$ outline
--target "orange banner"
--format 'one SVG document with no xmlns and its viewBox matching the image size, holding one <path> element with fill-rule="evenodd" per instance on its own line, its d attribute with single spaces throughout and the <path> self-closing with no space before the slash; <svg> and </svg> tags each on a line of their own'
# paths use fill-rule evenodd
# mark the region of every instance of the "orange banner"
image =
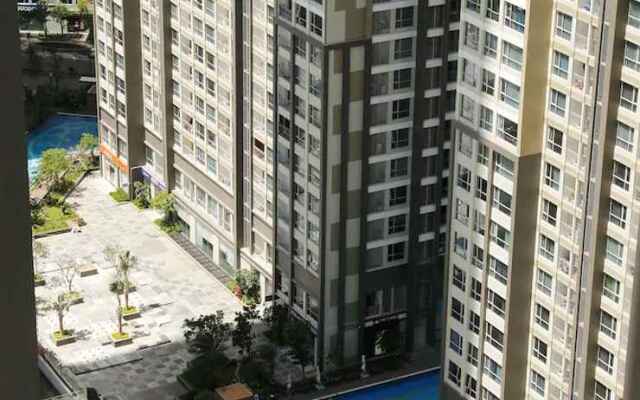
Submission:
<svg viewBox="0 0 640 400">
<path fill-rule="evenodd" d="M 100 153 L 108 157 L 115 166 L 122 171 L 126 173 L 128 172 L 128 164 L 123 161 L 115 154 L 103 143 L 101 143 L 100 146 Z"/>
</svg>

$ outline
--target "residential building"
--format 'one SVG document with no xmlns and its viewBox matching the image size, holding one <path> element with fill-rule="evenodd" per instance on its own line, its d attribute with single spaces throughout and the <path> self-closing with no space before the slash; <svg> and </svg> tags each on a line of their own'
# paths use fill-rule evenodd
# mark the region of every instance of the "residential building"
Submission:
<svg viewBox="0 0 640 400">
<path fill-rule="evenodd" d="M 457 118 L 455 125 L 449 260 L 448 265 L 447 321 L 443 369 L 443 399 L 630 399 L 639 397 L 635 382 L 639 376 L 640 356 L 636 335 L 640 326 L 637 278 L 638 198 L 637 167 L 638 91 L 640 80 L 640 3 L 636 1 L 528 1 L 466 0 L 462 7 Z"/>
<path fill-rule="evenodd" d="M 377 357 L 393 351 L 420 352 L 423 361 L 433 366 L 440 363 L 441 303 L 446 232 L 450 122 L 454 118 L 457 60 L 459 6 L 455 2 L 397 1 L 315 0 L 280 0 L 277 6 L 276 31 L 277 108 L 273 119 L 277 124 L 276 165 L 275 294 L 279 302 L 288 304 L 298 317 L 309 321 L 315 337 L 315 364 L 324 367 L 358 364 L 362 357 Z"/>
<path fill-rule="evenodd" d="M 272 266 L 273 170 L 273 82 L 273 0 L 232 1 L 228 0 L 161 1 L 157 0 L 96 0 L 96 36 L 99 115 L 103 176 L 115 186 L 121 187 L 133 196 L 133 181 L 144 181 L 150 184 L 153 195 L 165 190 L 174 193 L 183 233 L 210 259 L 232 276 L 240 268 L 250 268 L 259 272 L 263 300 L 270 298 Z"/>
</svg>

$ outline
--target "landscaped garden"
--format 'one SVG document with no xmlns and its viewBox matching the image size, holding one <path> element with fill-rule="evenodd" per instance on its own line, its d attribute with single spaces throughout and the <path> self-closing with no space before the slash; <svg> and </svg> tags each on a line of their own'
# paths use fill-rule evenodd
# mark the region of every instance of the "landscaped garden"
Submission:
<svg viewBox="0 0 640 400">
<path fill-rule="evenodd" d="M 79 226 L 84 223 L 66 201 L 66 197 L 76 186 L 88 170 L 96 167 L 96 161 L 93 155 L 93 151 L 97 145 L 97 140 L 95 136 L 90 134 L 83 134 L 75 151 L 71 153 L 63 149 L 50 149 L 43 152 L 31 192 L 32 202 L 31 206 L 32 228 L 33 234 L 37 236 L 70 230 L 72 224 Z"/>
<path fill-rule="evenodd" d="M 313 337 L 308 323 L 292 316 L 284 306 L 275 305 L 265 310 L 262 316 L 257 312 L 255 304 L 249 304 L 244 306 L 242 311 L 236 312 L 233 323 L 225 322 L 224 313 L 220 311 L 214 314 L 184 320 L 185 338 L 192 352 L 196 353 L 197 357 L 189 363 L 186 369 L 178 378 L 190 391 L 183 399 L 207 400 L 215 398 L 213 392 L 217 388 L 238 382 L 246 384 L 256 394 L 263 398 L 284 393 L 287 388 L 275 381 L 274 374 L 278 358 L 278 348 L 285 349 L 284 356 L 294 362 L 302 369 L 311 364 L 313 357 Z"/>
</svg>

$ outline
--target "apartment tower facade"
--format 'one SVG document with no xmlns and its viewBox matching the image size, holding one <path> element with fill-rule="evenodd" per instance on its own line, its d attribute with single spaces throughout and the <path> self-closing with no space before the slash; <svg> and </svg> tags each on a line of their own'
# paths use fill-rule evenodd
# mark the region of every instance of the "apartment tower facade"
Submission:
<svg viewBox="0 0 640 400">
<path fill-rule="evenodd" d="M 241 268 L 250 268 L 259 272 L 263 300 L 271 297 L 273 193 L 273 77 L 273 5 L 271 0 L 203 0 L 181 1 L 139 0 L 96 0 L 95 7 L 100 144 L 103 176 L 114 185 L 134 194 L 133 181 L 147 181 L 153 194 L 170 190 L 175 196 L 183 234 L 212 261 L 232 276 Z"/>
<path fill-rule="evenodd" d="M 638 199 L 637 164 L 638 96 L 640 64 L 640 3 L 636 1 L 532 1 L 466 0 L 462 6 L 457 120 L 455 124 L 449 261 L 448 265 L 447 322 L 443 369 L 443 395 L 445 399 L 586 399 L 607 400 L 636 398 L 640 363 L 637 335 L 640 326 L 637 278 Z"/>
<path fill-rule="evenodd" d="M 428 364 L 439 365 L 441 303 L 446 230 L 450 122 L 454 117 L 459 7 L 453 2 L 429 1 L 282 0 L 277 3 L 276 34 L 277 106 L 273 117 L 277 124 L 276 164 L 275 295 L 278 301 L 289 305 L 295 314 L 309 322 L 315 335 L 315 364 L 324 366 L 359 363 L 362 357 L 374 357 L 395 351 L 423 351 Z"/>
</svg>

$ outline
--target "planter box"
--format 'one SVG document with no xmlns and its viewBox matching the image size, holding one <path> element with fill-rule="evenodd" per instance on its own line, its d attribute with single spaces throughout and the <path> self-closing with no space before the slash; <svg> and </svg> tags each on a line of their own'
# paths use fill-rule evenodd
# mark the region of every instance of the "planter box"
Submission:
<svg viewBox="0 0 640 400">
<path fill-rule="evenodd" d="M 72 343 L 76 341 L 76 337 L 73 333 L 73 331 L 68 330 L 70 331 L 66 331 L 62 334 L 61 335 L 59 331 L 53 332 L 52 337 L 53 341 L 56 346 L 60 346 Z"/>
<path fill-rule="evenodd" d="M 85 277 L 94 275 L 98 274 L 98 270 L 96 266 L 92 264 L 88 264 L 81 267 L 80 266 L 79 273 L 80 277 Z"/>
<path fill-rule="evenodd" d="M 83 297 L 81 293 L 80 292 L 72 291 L 74 292 L 69 292 L 64 294 L 65 298 L 69 301 L 71 305 L 80 304 L 78 303 L 83 303 Z"/>
<path fill-rule="evenodd" d="M 129 334 L 124 332 L 122 336 L 117 332 L 110 334 L 112 342 L 113 343 L 115 347 L 117 347 L 133 343 L 133 337 Z"/>
<path fill-rule="evenodd" d="M 128 309 L 122 308 L 122 316 L 124 320 L 129 320 L 134 319 L 140 317 L 140 310 L 136 307 L 131 305 Z"/>
</svg>

